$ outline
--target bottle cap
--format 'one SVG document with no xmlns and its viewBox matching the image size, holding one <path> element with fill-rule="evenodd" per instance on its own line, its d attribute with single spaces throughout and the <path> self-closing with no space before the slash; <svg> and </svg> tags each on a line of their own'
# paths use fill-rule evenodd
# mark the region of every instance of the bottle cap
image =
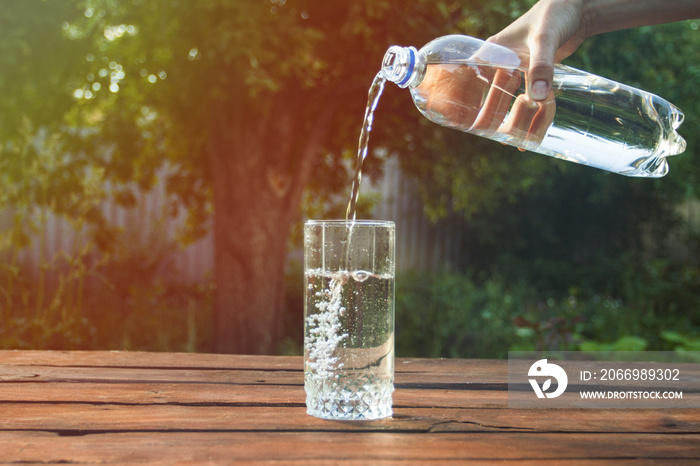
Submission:
<svg viewBox="0 0 700 466">
<path fill-rule="evenodd" d="M 413 76 L 416 66 L 416 58 L 417 50 L 413 47 L 391 46 L 387 51 L 384 57 L 382 67 L 382 74 L 384 78 L 395 83 L 402 88 L 407 87 Z"/>
</svg>

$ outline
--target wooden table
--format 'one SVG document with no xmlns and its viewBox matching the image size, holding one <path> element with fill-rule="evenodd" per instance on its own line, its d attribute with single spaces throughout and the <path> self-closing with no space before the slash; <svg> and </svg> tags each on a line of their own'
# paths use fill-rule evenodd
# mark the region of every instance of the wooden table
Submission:
<svg viewBox="0 0 700 466">
<path fill-rule="evenodd" d="M 397 359 L 394 418 L 367 422 L 341 422 L 320 420 L 305 414 L 302 361 L 300 357 L 269 357 L 165 353 L 0 351 L 0 462 L 62 463 L 229 463 L 247 460 L 287 464 L 335 463 L 342 460 L 359 464 L 398 463 L 408 460 L 419 464 L 473 460 L 526 464 L 556 463 L 566 460 L 588 464 L 640 460 L 677 464 L 700 463 L 700 409 L 671 410 L 507 409 L 507 361 Z"/>
</svg>

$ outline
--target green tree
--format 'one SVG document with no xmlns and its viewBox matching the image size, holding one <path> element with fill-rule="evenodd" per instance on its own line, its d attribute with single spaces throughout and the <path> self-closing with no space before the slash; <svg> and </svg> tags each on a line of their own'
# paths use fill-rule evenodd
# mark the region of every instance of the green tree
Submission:
<svg viewBox="0 0 700 466">
<path fill-rule="evenodd" d="M 349 174 L 341 160 L 353 157 L 368 87 L 389 44 L 420 45 L 439 35 L 458 32 L 486 38 L 523 13 L 532 1 L 501 0 L 441 1 L 362 0 L 327 2 L 304 0 L 247 1 L 243 0 L 72 0 L 53 1 L 25 0 L 5 4 L 0 12 L 0 88 L 6 98 L 0 104 L 2 145 L 4 165 L 22 167 L 21 157 L 14 152 L 22 118 L 34 129 L 59 133 L 67 156 L 48 179 L 53 192 L 81 194 L 78 179 L 90 167 L 100 167 L 109 181 L 122 183 L 116 195 L 125 204 L 132 202 L 134 185 L 148 190 L 159 168 L 168 166 L 168 188 L 189 211 L 188 239 L 203 234 L 212 216 L 216 253 L 216 350 L 221 352 L 274 353 L 281 330 L 283 277 L 287 242 L 303 193 L 349 192 Z M 514 255 L 547 250 L 553 243 L 568 244 L 560 229 L 561 218 L 546 215 L 542 202 L 556 204 L 562 213 L 572 214 L 592 204 L 620 206 L 618 199 L 642 200 L 650 189 L 658 201 L 669 195 L 662 184 L 616 179 L 515 150 L 436 126 L 418 115 L 406 92 L 389 85 L 378 110 L 371 145 L 400 153 L 405 170 L 420 175 L 429 211 L 438 217 L 451 210 L 464 211 L 470 229 L 479 236 L 473 248 L 486 264 L 504 248 L 497 235 L 517 233 L 504 252 Z M 654 50 L 612 77 L 623 82 L 638 75 L 638 84 L 681 105 L 691 101 L 690 78 L 697 80 L 697 67 L 688 66 L 699 40 L 684 23 L 660 30 L 664 41 L 655 42 L 652 30 L 615 36 L 607 64 L 598 64 L 604 42 L 594 42 L 574 59 L 602 74 L 629 50 Z M 90 217 L 99 244 L 109 248 L 110 230 L 96 209 Z M 560 189 L 581 175 L 583 191 L 561 200 Z M 6 187 L 25 181 L 27 174 L 20 169 L 5 171 Z M 369 157 L 366 172 L 381 170 L 379 158 Z M 72 196 L 60 196 L 59 210 L 70 211 Z M 672 183 L 678 193 L 690 185 L 681 177 Z M 650 69 L 640 63 L 653 63 L 656 74 L 640 76 L 638 71 Z M 680 43 L 678 53 L 663 53 L 668 44 Z M 689 137 L 689 153 L 698 142 Z M 660 202 L 648 211 L 659 212 Z"/>
<path fill-rule="evenodd" d="M 498 267 L 511 279 L 528 277 L 562 291 L 582 279 L 597 283 L 600 292 L 620 291 L 623 264 L 639 265 L 652 253 L 663 253 L 662 247 L 669 231 L 679 225 L 673 209 L 681 199 L 697 197 L 699 161 L 694 155 L 700 143 L 697 133 L 692 131 L 699 118 L 693 88 L 699 77 L 700 35 L 697 20 L 622 31 L 591 38 L 565 63 L 660 95 L 683 109 L 687 118 L 679 130 L 689 143 L 686 152 L 670 159 L 670 174 L 659 180 L 629 178 L 542 156 L 499 147 L 494 143 L 454 131 L 441 133 L 441 138 L 429 139 L 431 158 L 411 157 L 403 160 L 405 169 L 420 176 L 427 209 L 436 219 L 456 210 L 465 216 L 467 263 L 475 270 L 493 270 Z M 593 266 L 610 272 L 591 274 L 585 271 Z"/>
<path fill-rule="evenodd" d="M 305 186 L 343 190 L 348 188 L 347 174 L 338 160 L 353 153 L 367 88 L 389 42 L 404 39 L 410 31 L 421 31 L 423 41 L 434 35 L 427 26 L 452 13 L 432 2 L 417 2 L 397 16 L 397 2 L 338 2 L 206 0 L 196 2 L 158 1 L 78 0 L 59 2 L 29 1 L 12 3 L 3 11 L 9 66 L 15 66 L 16 76 L 2 82 L 8 95 L 16 83 L 28 83 L 7 118 L 11 129 L 23 112 L 36 127 L 49 126 L 62 132 L 66 150 L 72 152 L 71 164 L 103 166 L 108 180 L 125 183 L 118 197 L 128 205 L 134 183 L 146 190 L 154 183 L 156 170 L 167 163 L 169 170 L 168 188 L 186 205 L 191 216 L 189 235 L 196 238 L 212 213 L 216 252 L 216 350 L 227 352 L 273 352 L 280 332 L 284 265 L 288 234 Z M 69 177 L 63 188 L 74 191 L 75 180 Z M 94 231 L 108 238 L 105 222 Z M 24 67 L 27 55 L 35 56 L 31 67 Z M 4 148 L 12 148 L 9 137 Z"/>
</svg>

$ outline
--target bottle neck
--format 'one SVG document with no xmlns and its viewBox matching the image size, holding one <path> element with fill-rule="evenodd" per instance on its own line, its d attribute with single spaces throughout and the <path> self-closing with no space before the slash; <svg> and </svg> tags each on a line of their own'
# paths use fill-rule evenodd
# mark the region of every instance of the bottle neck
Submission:
<svg viewBox="0 0 700 466">
<path fill-rule="evenodd" d="M 402 88 L 418 86 L 422 82 L 425 72 L 425 60 L 422 54 L 412 47 L 391 46 L 387 51 L 384 57 L 382 65 L 382 74 L 384 78 L 396 84 Z"/>
</svg>

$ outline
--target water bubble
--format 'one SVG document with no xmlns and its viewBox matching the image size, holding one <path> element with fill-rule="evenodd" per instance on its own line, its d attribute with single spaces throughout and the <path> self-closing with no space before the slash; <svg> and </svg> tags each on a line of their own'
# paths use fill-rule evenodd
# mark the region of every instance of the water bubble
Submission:
<svg viewBox="0 0 700 466">
<path fill-rule="evenodd" d="M 339 314 L 340 316 L 344 316 L 346 313 L 346 309 L 347 311 L 346 307 L 340 307 L 339 310 Z"/>
<path fill-rule="evenodd" d="M 332 297 L 332 293 L 329 289 L 325 289 L 327 290 L 324 290 L 324 296 L 328 299 L 330 299 Z"/>
<path fill-rule="evenodd" d="M 314 286 L 313 284 L 309 284 L 307 288 L 309 290 L 307 291 L 312 291 L 314 290 Z"/>
<path fill-rule="evenodd" d="M 367 280 L 370 277 L 371 273 L 366 271 L 355 271 L 357 272 L 353 272 L 352 276 L 355 281 L 359 282 L 363 282 Z"/>
</svg>

